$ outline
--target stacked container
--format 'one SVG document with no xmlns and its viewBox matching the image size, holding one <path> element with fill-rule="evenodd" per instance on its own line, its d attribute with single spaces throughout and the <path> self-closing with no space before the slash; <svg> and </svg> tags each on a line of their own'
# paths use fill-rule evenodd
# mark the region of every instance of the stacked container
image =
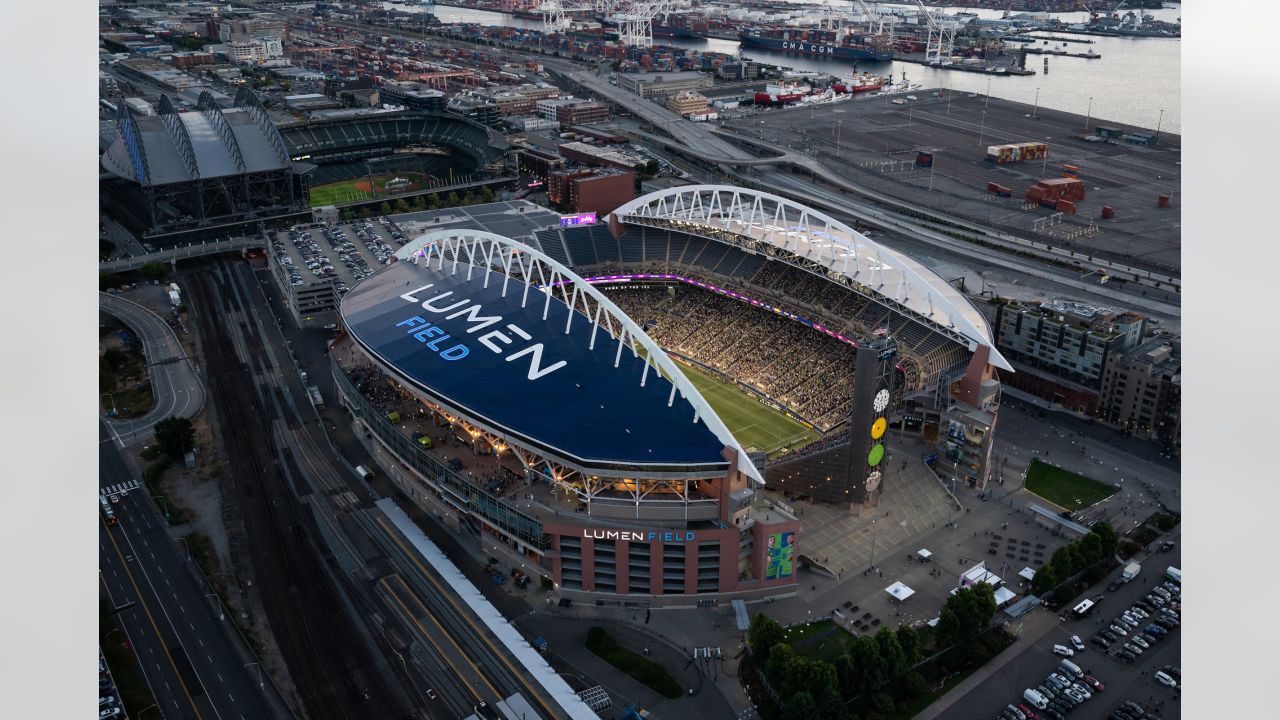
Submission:
<svg viewBox="0 0 1280 720">
<path fill-rule="evenodd" d="M 1110 219 L 1114 217 L 1114 211 L 1113 207 L 1109 206 L 1103 206 L 1101 210 L 1101 219 Z"/>
<path fill-rule="evenodd" d="M 918 151 L 915 163 L 918 166 L 927 168 L 931 168 L 933 164 L 934 156 L 932 152 Z"/>
<path fill-rule="evenodd" d="M 988 146 L 986 160 L 1000 164 L 1027 160 L 1044 159 L 1048 154 L 1048 147 L 1046 143 L 1031 142 L 1013 144 Z"/>
<path fill-rule="evenodd" d="M 1011 197 L 1012 193 L 1011 189 L 993 182 L 987 182 L 987 191 L 1003 197 Z"/>
<path fill-rule="evenodd" d="M 1081 201 L 1085 198 L 1086 190 L 1084 183 L 1080 179 L 1068 178 L 1054 178 L 1040 181 L 1034 186 L 1028 189 L 1025 194 L 1026 200 L 1063 211 L 1058 206 L 1059 200 L 1065 200 L 1071 202 L 1071 208 L 1070 212 L 1074 212 L 1074 203 Z"/>
</svg>

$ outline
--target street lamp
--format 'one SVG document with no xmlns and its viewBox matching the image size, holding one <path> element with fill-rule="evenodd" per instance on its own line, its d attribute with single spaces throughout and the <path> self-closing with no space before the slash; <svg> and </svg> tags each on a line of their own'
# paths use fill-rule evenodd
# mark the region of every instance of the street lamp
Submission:
<svg viewBox="0 0 1280 720">
<path fill-rule="evenodd" d="M 1087 130 L 1091 119 L 1091 109 L 1093 98 L 1089 97 L 1089 103 L 1086 118 L 1084 125 L 1085 130 Z"/>
<path fill-rule="evenodd" d="M 836 133 L 837 149 L 837 159 L 840 159 L 842 149 L 841 144 L 841 133 L 843 121 L 842 119 L 837 121 Z"/>
<path fill-rule="evenodd" d="M 217 601 L 219 609 L 219 620 L 224 622 L 225 618 L 225 607 L 222 603 L 220 596 L 216 593 L 208 593 L 203 596 L 207 597 L 213 596 Z"/>
<path fill-rule="evenodd" d="M 984 109 L 988 106 L 990 97 L 990 93 L 992 78 L 989 77 L 988 82 L 988 86 L 986 95 L 984 99 Z"/>
<path fill-rule="evenodd" d="M 109 392 L 107 393 L 100 393 L 100 397 L 105 396 L 109 397 L 111 401 L 111 416 L 113 417 L 117 415 L 118 413 L 114 399 L 114 394 Z"/>
<path fill-rule="evenodd" d="M 153 499 L 157 500 L 161 503 L 163 511 L 165 516 L 166 522 L 170 522 L 171 518 L 169 509 L 165 497 L 160 495 L 153 495 Z"/>
<path fill-rule="evenodd" d="M 1162 121 L 1164 110 L 1165 109 L 1161 109 L 1160 112 L 1156 131 L 1155 140 L 1158 141 L 1159 135 L 1162 125 Z"/>
<path fill-rule="evenodd" d="M 871 552 L 870 563 L 868 571 L 873 572 L 876 570 L 874 560 L 875 542 L 877 526 L 877 520 L 872 520 L 872 527 L 873 533 L 871 543 Z"/>
<path fill-rule="evenodd" d="M 265 689 L 264 682 L 262 676 L 261 664 L 257 662 L 248 663 L 244 666 L 246 669 L 251 666 L 257 666 L 258 683 L 261 691 Z"/>
<path fill-rule="evenodd" d="M 985 132 L 985 118 L 986 110 L 983 110 L 981 116 L 981 120 L 979 140 L 979 146 L 983 145 L 983 140 Z"/>
<path fill-rule="evenodd" d="M 1038 99 L 1040 88 L 1036 87 L 1035 102 L 1033 108 L 1032 119 L 1038 119 Z"/>
<path fill-rule="evenodd" d="M 187 562 L 192 562 L 192 557 L 191 553 L 186 537 L 179 537 L 178 540 L 183 546 L 186 553 L 186 558 Z"/>
</svg>

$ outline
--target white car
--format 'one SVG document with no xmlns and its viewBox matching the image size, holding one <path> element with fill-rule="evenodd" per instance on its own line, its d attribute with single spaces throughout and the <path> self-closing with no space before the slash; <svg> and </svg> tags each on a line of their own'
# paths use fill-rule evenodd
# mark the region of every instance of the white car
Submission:
<svg viewBox="0 0 1280 720">
<path fill-rule="evenodd" d="M 1072 685 L 1071 690 L 1082 696 L 1086 700 L 1091 699 L 1092 693 L 1081 683 L 1078 682 Z"/>
<path fill-rule="evenodd" d="M 1070 639 L 1071 643 L 1077 651 L 1083 651 L 1087 648 L 1084 643 L 1079 636 L 1073 635 Z"/>
<path fill-rule="evenodd" d="M 1066 657 L 1071 657 L 1075 654 L 1072 649 L 1062 645 L 1055 644 L 1052 649 L 1053 653 Z"/>
<path fill-rule="evenodd" d="M 1083 703 L 1086 698 L 1078 691 L 1072 687 L 1068 687 L 1062 693 L 1073 700 L 1078 704 Z"/>
<path fill-rule="evenodd" d="M 1166 686 L 1172 688 L 1177 688 L 1177 682 L 1173 677 L 1162 671 L 1159 671 L 1155 673 L 1154 677 L 1157 681 Z"/>
<path fill-rule="evenodd" d="M 1150 649 L 1150 644 L 1146 640 L 1139 636 L 1135 635 L 1130 641 L 1140 646 L 1145 649 Z"/>
</svg>

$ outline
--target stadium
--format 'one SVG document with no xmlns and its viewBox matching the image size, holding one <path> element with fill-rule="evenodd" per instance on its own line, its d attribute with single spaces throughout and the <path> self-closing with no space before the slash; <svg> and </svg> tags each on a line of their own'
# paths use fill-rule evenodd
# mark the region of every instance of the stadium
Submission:
<svg viewBox="0 0 1280 720">
<path fill-rule="evenodd" d="M 547 228 L 520 242 L 484 230 L 454 229 L 431 232 L 399 249 L 396 261 L 353 288 L 340 305 L 342 333 L 330 352 L 341 399 L 377 455 L 390 454 L 406 472 L 388 471 L 424 509 L 457 514 L 461 527 L 502 548 L 571 597 L 654 606 L 775 596 L 795 591 L 800 523 L 778 493 L 842 503 L 872 503 L 894 473 L 882 466 L 887 425 L 939 442 L 939 469 L 984 482 L 999 386 L 994 373 L 1009 366 L 994 348 L 986 321 L 961 294 L 918 263 L 872 241 L 825 215 L 773 195 L 726 186 L 688 186 L 647 195 L 617 209 L 603 225 Z M 981 421 L 982 428 L 954 427 L 955 418 Z"/>
<path fill-rule="evenodd" d="M 210 93 L 201 93 L 194 112 L 181 112 L 166 94 L 161 96 L 154 116 L 136 115 L 126 102 L 118 105 L 114 122 L 104 123 L 102 202 L 105 212 L 159 247 L 198 239 L 257 233 L 259 223 L 275 226 L 309 220 L 312 205 L 339 204 L 476 182 L 501 171 L 508 144 L 500 135 L 471 120 L 442 113 L 388 110 L 345 110 L 314 113 L 312 120 L 276 126 L 252 91 L 241 89 L 231 108 L 221 108 Z M 408 186 L 388 188 L 385 182 L 403 177 L 412 178 Z"/>
</svg>

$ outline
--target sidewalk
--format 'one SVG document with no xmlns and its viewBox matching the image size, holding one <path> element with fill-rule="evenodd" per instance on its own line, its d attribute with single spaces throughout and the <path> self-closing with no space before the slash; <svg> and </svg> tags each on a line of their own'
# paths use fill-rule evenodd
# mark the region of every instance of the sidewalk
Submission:
<svg viewBox="0 0 1280 720">
<path fill-rule="evenodd" d="M 913 720 L 932 720 L 941 716 L 950 708 L 1006 665 L 1013 661 L 1027 649 L 1036 644 L 1046 635 L 1061 623 L 1055 613 L 1043 610 L 1037 610 L 1021 619 L 1012 621 L 1014 628 L 1017 622 L 1025 620 L 1023 628 L 1015 642 L 977 671 L 937 700 L 916 716 Z"/>
</svg>

